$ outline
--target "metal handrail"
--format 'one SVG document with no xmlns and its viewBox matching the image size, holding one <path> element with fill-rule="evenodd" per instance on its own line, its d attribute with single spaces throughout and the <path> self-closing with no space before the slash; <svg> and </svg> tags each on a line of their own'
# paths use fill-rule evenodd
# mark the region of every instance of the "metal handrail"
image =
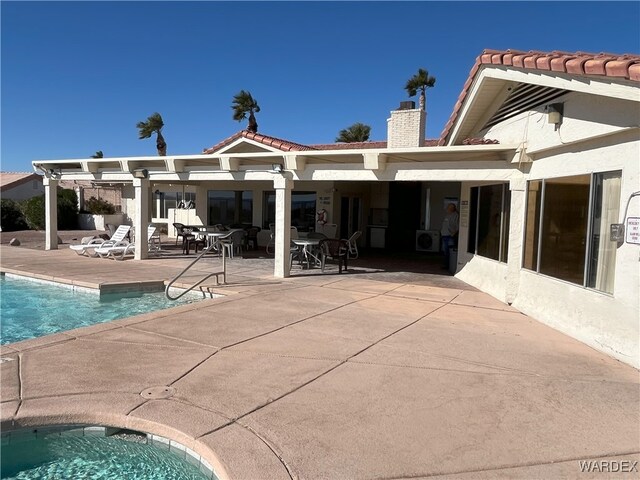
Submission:
<svg viewBox="0 0 640 480">
<path fill-rule="evenodd" d="M 215 272 L 208 274 L 193 285 L 175 297 L 172 297 L 169 292 L 171 286 L 191 268 L 195 264 L 205 256 L 205 254 L 214 249 L 216 241 L 210 245 L 204 248 L 201 254 L 195 259 L 176 276 L 165 286 L 165 296 L 170 300 L 177 300 L 200 285 L 206 280 L 215 275 L 217 284 L 218 280 L 218 275 L 222 274 L 224 283 L 226 284 L 226 256 L 225 254 L 226 250 L 225 246 L 221 244 L 222 252 L 222 272 Z M 229 238 L 233 232 L 230 232 L 228 235 L 222 236 L 217 239 L 218 243 L 221 240 Z"/>
</svg>

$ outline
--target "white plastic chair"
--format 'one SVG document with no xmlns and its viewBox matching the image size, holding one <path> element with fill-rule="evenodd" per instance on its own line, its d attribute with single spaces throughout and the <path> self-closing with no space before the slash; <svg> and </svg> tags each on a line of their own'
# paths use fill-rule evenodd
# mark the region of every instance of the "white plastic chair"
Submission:
<svg viewBox="0 0 640 480">
<path fill-rule="evenodd" d="M 357 241 L 363 233 L 361 231 L 357 231 L 352 234 L 352 236 L 347 240 L 348 244 L 348 257 L 351 259 L 357 259 L 359 255 Z"/>
<path fill-rule="evenodd" d="M 134 254 L 135 250 L 135 243 L 131 243 L 125 240 L 109 245 L 102 246 L 95 249 L 95 253 L 102 258 L 110 258 L 123 260 L 126 255 Z M 153 251 L 154 247 L 152 239 L 156 233 L 156 227 L 151 225 L 148 228 L 148 234 L 147 238 L 149 251 Z"/>
<path fill-rule="evenodd" d="M 337 228 L 337 224 L 325 224 L 323 227 L 322 232 L 328 239 L 336 238 Z"/>
<path fill-rule="evenodd" d="M 103 247 L 113 246 L 118 242 L 124 241 L 131 228 L 131 225 L 120 225 L 108 241 L 101 238 L 92 239 L 87 244 L 78 244 L 70 245 L 70 249 L 74 251 L 79 255 L 83 255 L 96 257 L 95 249 Z"/>
</svg>

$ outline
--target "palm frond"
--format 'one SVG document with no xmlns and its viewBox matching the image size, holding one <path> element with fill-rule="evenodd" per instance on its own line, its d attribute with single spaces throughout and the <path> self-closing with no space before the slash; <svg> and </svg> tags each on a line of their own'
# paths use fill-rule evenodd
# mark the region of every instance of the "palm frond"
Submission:
<svg viewBox="0 0 640 480">
<path fill-rule="evenodd" d="M 359 122 L 357 122 L 347 128 L 341 130 L 335 140 L 337 142 L 349 143 L 360 142 L 365 142 L 369 140 L 371 128 L 370 126 Z"/>
<path fill-rule="evenodd" d="M 147 122 L 138 122 L 136 126 L 139 131 L 139 139 L 150 138 L 153 133 L 158 132 L 164 127 L 163 119 L 160 114 L 156 112 L 147 118 Z"/>
<path fill-rule="evenodd" d="M 425 93 L 426 88 L 432 88 L 435 84 L 436 78 L 430 75 L 426 69 L 419 68 L 417 73 L 408 80 L 405 85 L 405 89 L 407 92 L 409 97 L 413 97 L 417 94 L 419 90 L 423 93 Z"/>
<path fill-rule="evenodd" d="M 245 119 L 249 116 L 250 121 L 249 129 L 252 131 L 257 131 L 257 124 L 253 115 L 255 113 L 260 112 L 260 108 L 256 100 L 254 99 L 249 91 L 241 90 L 238 94 L 234 95 L 231 107 L 233 110 L 233 119 L 237 121 L 241 121 Z"/>
</svg>

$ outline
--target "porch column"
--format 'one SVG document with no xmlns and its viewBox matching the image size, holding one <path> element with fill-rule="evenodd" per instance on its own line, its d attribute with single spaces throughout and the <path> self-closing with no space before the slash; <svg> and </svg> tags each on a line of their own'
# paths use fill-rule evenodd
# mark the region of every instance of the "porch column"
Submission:
<svg viewBox="0 0 640 480">
<path fill-rule="evenodd" d="M 149 207 L 150 183 L 148 179 L 134 178 L 133 183 L 135 195 L 135 214 L 134 218 L 135 238 L 135 249 L 134 260 L 140 260 L 148 258 L 148 244 L 147 231 L 149 224 Z"/>
<path fill-rule="evenodd" d="M 511 194 L 510 217 L 510 226 L 508 234 L 508 240 L 509 244 L 508 251 L 507 274 L 506 282 L 505 301 L 510 304 L 514 302 L 518 294 L 519 288 L 520 273 L 522 262 L 522 255 L 523 237 L 525 216 L 526 194 L 526 181 L 523 177 L 510 180 L 509 186 Z"/>
<path fill-rule="evenodd" d="M 279 278 L 284 278 L 289 276 L 290 270 L 290 264 L 289 260 L 290 254 L 290 243 L 291 205 L 291 193 L 293 186 L 293 180 L 284 176 L 291 174 L 284 173 L 274 178 L 274 186 L 276 194 L 275 203 L 275 224 L 276 228 L 275 235 L 275 252 L 274 277 Z"/>
<path fill-rule="evenodd" d="M 45 192 L 45 250 L 53 250 L 58 249 L 57 220 L 57 194 L 58 180 L 53 179 L 45 176 L 43 179 L 43 183 Z"/>
</svg>

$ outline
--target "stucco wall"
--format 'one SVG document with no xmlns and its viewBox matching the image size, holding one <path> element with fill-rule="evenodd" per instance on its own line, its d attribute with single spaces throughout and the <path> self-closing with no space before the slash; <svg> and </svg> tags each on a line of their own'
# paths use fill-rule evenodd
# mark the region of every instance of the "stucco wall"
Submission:
<svg viewBox="0 0 640 480">
<path fill-rule="evenodd" d="M 44 194 L 44 187 L 41 180 L 32 180 L 34 181 L 29 181 L 11 188 L 3 188 L 0 192 L 0 197 L 6 199 L 10 199 L 18 201 L 27 199 Z"/>
<path fill-rule="evenodd" d="M 529 139 L 526 146 L 541 149 L 532 164 L 526 166 L 520 182 L 515 174 L 512 182 L 511 221 L 509 263 L 503 264 L 471 255 L 466 253 L 468 230 L 462 218 L 460 252 L 458 259 L 459 278 L 514 306 L 526 314 L 635 367 L 640 369 L 640 299 L 640 245 L 624 244 L 617 249 L 614 293 L 610 295 L 533 272 L 521 268 L 523 224 L 525 216 L 525 206 L 523 192 L 524 181 L 529 180 L 620 170 L 622 174 L 620 209 L 620 222 L 631 193 L 640 191 L 640 142 L 637 129 L 624 131 L 620 129 L 638 121 L 639 111 L 636 104 L 581 95 L 572 95 L 565 107 L 565 119 L 559 131 L 553 131 L 553 125 L 548 125 L 545 118 L 529 124 Z M 523 121 L 525 117 L 505 122 L 493 129 L 488 136 L 512 141 L 523 134 Z M 628 216 L 640 216 L 640 197 L 635 197 L 629 205 Z M 470 188 L 478 184 L 469 182 L 462 185 L 462 200 L 468 199 Z M 595 117 L 616 123 L 602 125 L 596 122 Z M 529 120 L 536 118 L 537 113 L 533 113 Z M 619 118 L 612 111 L 620 111 Z M 571 145 L 566 145 L 567 139 L 571 139 Z"/>
</svg>

